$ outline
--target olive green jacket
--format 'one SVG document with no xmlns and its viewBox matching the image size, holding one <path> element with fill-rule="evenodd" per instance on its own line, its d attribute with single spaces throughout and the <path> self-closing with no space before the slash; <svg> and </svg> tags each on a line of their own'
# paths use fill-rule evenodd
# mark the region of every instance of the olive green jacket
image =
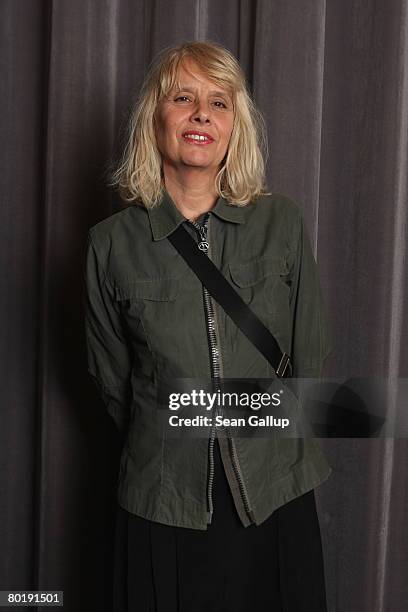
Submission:
<svg viewBox="0 0 408 612">
<path fill-rule="evenodd" d="M 155 522 L 197 529 L 207 529 L 208 439 L 171 439 L 155 418 L 158 381 L 182 378 L 211 379 L 211 365 L 201 282 L 166 238 L 182 221 L 195 236 L 195 231 L 178 210 L 166 190 L 160 204 L 150 210 L 136 203 L 90 227 L 84 269 L 84 314 L 89 373 L 95 381 L 109 413 L 124 436 L 117 489 L 118 503 L 130 512 Z M 275 193 L 242 207 L 234 206 L 221 197 L 210 212 L 208 225 L 209 257 L 277 339 L 282 350 L 291 356 L 292 377 L 320 378 L 324 361 L 331 350 L 325 309 L 316 266 L 300 207 L 286 196 Z M 277 508 L 317 486 L 329 477 L 331 470 L 315 438 L 283 439 L 235 437 L 235 461 L 239 464 L 242 483 L 238 482 L 225 432 L 221 430 L 217 434 L 224 466 L 242 525 L 260 524 Z M 236 326 L 219 305 L 213 299 L 223 378 L 272 378 L 276 375 L 271 365 Z M 242 502 L 242 487 L 246 493 L 247 507 Z"/>
</svg>

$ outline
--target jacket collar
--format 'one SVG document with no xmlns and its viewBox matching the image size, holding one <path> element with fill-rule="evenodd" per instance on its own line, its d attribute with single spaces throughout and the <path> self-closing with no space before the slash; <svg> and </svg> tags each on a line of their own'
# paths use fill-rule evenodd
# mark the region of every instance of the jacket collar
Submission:
<svg viewBox="0 0 408 612">
<path fill-rule="evenodd" d="M 181 213 L 170 196 L 167 190 L 163 189 L 163 193 L 161 201 L 155 207 L 147 209 L 153 237 L 154 240 L 159 240 L 165 238 L 181 224 L 187 219 Z M 230 204 L 226 199 L 219 197 L 216 203 L 210 212 L 215 214 L 223 220 L 235 223 L 244 223 L 245 219 L 242 207 Z"/>
</svg>

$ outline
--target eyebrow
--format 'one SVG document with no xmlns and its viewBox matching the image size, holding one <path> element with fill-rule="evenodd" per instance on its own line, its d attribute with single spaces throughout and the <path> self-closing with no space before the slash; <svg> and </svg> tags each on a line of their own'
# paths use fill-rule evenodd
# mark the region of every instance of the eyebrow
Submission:
<svg viewBox="0 0 408 612">
<path fill-rule="evenodd" d="M 230 98 L 230 96 L 227 92 L 219 90 L 211 90 L 209 93 L 212 95 L 217 95 L 226 97 Z M 193 93 L 197 92 L 196 91 L 196 90 L 197 89 L 186 86 L 187 87 L 182 86 L 177 89 L 177 85 L 175 90 L 180 91 L 187 91 Z"/>
</svg>

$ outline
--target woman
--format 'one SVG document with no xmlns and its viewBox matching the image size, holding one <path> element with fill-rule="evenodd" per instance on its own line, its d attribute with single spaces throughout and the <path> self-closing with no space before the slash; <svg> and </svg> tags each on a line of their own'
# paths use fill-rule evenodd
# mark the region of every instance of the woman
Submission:
<svg viewBox="0 0 408 612">
<path fill-rule="evenodd" d="M 314 259 L 299 206 L 285 196 L 264 191 L 264 164 L 261 151 L 264 135 L 262 118 L 248 94 L 243 73 L 232 53 L 212 42 L 194 42 L 163 50 L 150 69 L 131 119 L 128 143 L 112 181 L 130 206 L 93 226 L 89 231 L 86 274 L 86 326 L 89 371 L 125 441 L 120 464 L 115 551 L 115 610 L 166 611 L 324 611 L 326 606 L 322 550 L 313 489 L 326 479 L 331 471 L 314 438 L 233 437 L 227 427 L 211 425 L 207 436 L 172 436 L 164 425 L 157 399 L 163 382 L 191 379 L 276 378 L 275 370 L 212 297 L 167 238 L 182 224 L 258 317 L 274 335 L 282 351 L 290 355 L 291 376 L 319 377 L 329 349 L 325 313 Z"/>
</svg>

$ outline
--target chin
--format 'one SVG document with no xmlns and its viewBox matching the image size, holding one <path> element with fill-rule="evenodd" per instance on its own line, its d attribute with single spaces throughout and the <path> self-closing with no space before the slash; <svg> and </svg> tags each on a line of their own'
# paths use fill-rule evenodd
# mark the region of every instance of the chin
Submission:
<svg viewBox="0 0 408 612">
<path fill-rule="evenodd" d="M 181 162 L 188 166 L 201 167 L 208 167 L 212 165 L 212 160 L 197 159 L 191 158 L 193 159 L 185 159 Z"/>
<path fill-rule="evenodd" d="M 202 156 L 192 156 L 188 158 L 187 157 L 183 159 L 188 163 L 207 164 L 212 163 L 213 160 L 209 159 L 208 157 Z"/>
</svg>

